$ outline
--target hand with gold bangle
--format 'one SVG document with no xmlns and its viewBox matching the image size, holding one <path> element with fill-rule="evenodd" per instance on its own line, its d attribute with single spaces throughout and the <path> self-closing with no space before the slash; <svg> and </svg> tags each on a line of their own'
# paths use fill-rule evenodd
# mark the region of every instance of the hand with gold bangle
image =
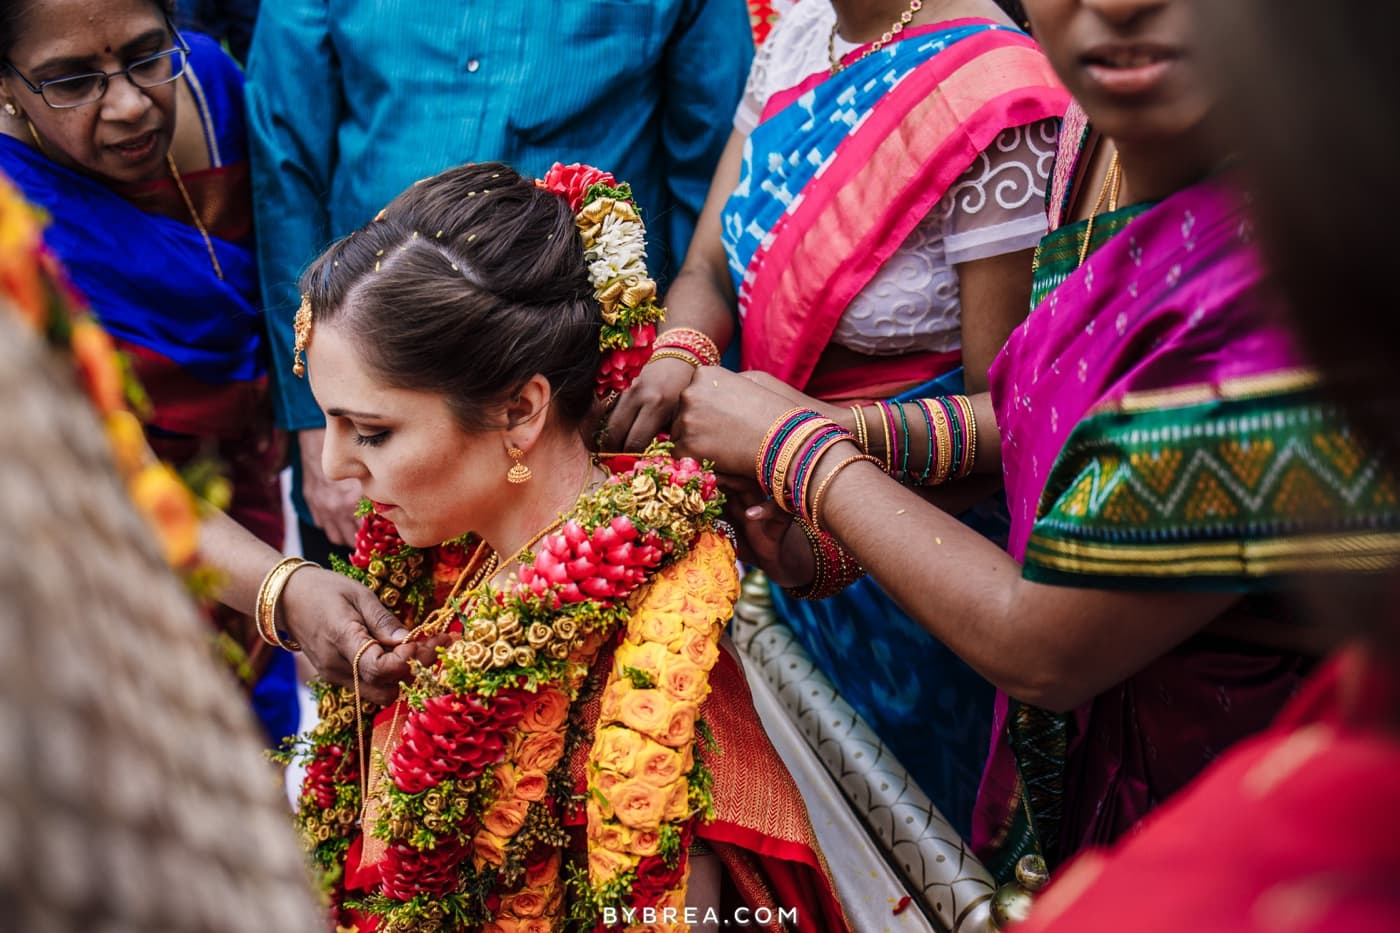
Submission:
<svg viewBox="0 0 1400 933">
<path fill-rule="evenodd" d="M 263 641 L 272 646 L 295 652 L 302 650 L 300 644 L 288 635 L 283 635 L 278 629 L 276 623 L 277 609 L 285 586 L 295 572 L 304 567 L 318 567 L 316 563 L 297 557 L 286 557 L 273 566 L 263 579 L 256 597 L 254 617 L 257 630 Z"/>
</svg>

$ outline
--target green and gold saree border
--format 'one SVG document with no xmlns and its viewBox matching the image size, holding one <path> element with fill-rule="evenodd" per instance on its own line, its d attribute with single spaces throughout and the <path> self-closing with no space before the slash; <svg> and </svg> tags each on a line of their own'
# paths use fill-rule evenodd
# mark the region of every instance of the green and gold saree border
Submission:
<svg viewBox="0 0 1400 933">
<path fill-rule="evenodd" d="M 1338 411 L 1318 395 L 1316 375 L 1307 370 L 1293 370 L 1227 382 L 1132 394 L 1084 419 L 1076 428 L 1052 469 L 1025 555 L 1025 576 L 1038 581 L 1142 588 L 1251 589 L 1295 573 L 1384 571 L 1400 565 L 1400 501 L 1395 476 L 1345 425 Z"/>
</svg>

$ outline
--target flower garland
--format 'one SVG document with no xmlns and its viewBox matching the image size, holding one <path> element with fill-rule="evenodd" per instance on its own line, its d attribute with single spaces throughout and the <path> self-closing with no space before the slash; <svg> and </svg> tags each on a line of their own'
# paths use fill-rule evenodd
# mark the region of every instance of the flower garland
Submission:
<svg viewBox="0 0 1400 933">
<path fill-rule="evenodd" d="M 134 504 L 155 534 L 168 564 L 182 573 L 196 595 L 206 592 L 214 581 L 208 571 L 195 566 L 199 532 L 199 508 L 195 493 L 170 466 L 157 460 L 146 443 L 139 415 L 149 408 L 149 402 L 114 343 L 71 284 L 57 259 L 43 241 L 44 214 L 26 202 L 10 182 L 0 176 L 0 289 L 20 318 L 57 350 L 71 357 L 79 382 L 103 424 L 118 471 Z M 231 490 L 227 482 L 206 473 L 198 493 L 219 508 L 227 503 Z"/>
<path fill-rule="evenodd" d="M 675 460 L 656 447 L 578 502 L 559 531 L 544 538 L 519 572 L 498 590 L 479 588 L 452 607 L 458 638 L 406 688 L 401 730 L 380 765 L 386 777 L 372 787 L 367 830 L 382 851 L 371 892 L 357 900 L 346 896 L 343 874 L 360 800 L 354 702 L 348 691 L 317 687 L 323 720 L 306 740 L 308 767 L 298 820 L 345 930 L 364 917 L 376 930 L 554 930 L 568 919 L 592 927 L 604 907 L 683 905 L 694 822 L 712 816 L 711 777 L 703 762 L 705 730 L 698 718 L 720 634 L 738 594 L 733 550 L 713 528 L 721 503 L 715 477 L 692 459 Z M 423 580 L 446 581 L 440 555 L 404 547 L 381 518 L 369 515 L 350 570 L 379 580 L 379 597 L 411 627 L 428 605 Z M 576 708 L 600 656 L 619 636 L 593 737 L 585 737 Z M 586 824 L 588 866 L 563 871 L 570 825 Z M 586 787 L 575 787 L 570 762 L 583 744 L 589 745 Z"/>
<path fill-rule="evenodd" d="M 597 396 L 606 397 L 625 390 L 637 376 L 650 357 L 658 323 L 664 318 L 665 309 L 656 302 L 657 289 L 655 281 L 649 277 L 646 262 L 645 228 L 628 184 L 619 184 L 613 175 L 583 164 L 563 165 L 557 162 L 537 185 L 564 198 L 575 214 L 595 295 L 601 306 L 603 322 L 599 343 L 604 355 L 597 382 Z"/>
</svg>

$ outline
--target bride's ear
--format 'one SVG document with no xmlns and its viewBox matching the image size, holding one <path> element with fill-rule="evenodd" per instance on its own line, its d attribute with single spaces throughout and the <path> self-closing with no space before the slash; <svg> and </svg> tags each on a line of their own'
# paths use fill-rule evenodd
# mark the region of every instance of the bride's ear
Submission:
<svg viewBox="0 0 1400 933">
<path fill-rule="evenodd" d="M 537 373 L 528 380 L 506 406 L 507 438 L 509 443 L 527 453 L 538 440 L 546 424 L 546 413 L 552 399 L 552 388 L 546 377 Z"/>
</svg>

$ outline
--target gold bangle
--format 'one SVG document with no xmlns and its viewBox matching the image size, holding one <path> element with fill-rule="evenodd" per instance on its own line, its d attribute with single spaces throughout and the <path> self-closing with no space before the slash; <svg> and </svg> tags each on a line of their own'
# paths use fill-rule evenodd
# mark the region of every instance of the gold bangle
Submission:
<svg viewBox="0 0 1400 933">
<path fill-rule="evenodd" d="M 677 347 L 669 347 L 654 351 L 648 359 L 646 365 L 661 359 L 674 359 L 686 362 L 698 369 L 702 364 L 701 358 L 687 350 Z"/>
<path fill-rule="evenodd" d="M 863 452 L 869 453 L 869 436 L 868 427 L 863 412 L 863 406 L 859 404 L 855 404 L 850 407 L 854 417 L 855 424 L 854 424 L 857 441 Z"/>
<path fill-rule="evenodd" d="M 860 453 L 849 457 L 839 463 L 826 475 L 818 486 L 814 495 L 810 512 L 814 529 L 821 532 L 820 513 L 820 506 L 822 498 L 828 486 L 842 470 L 857 462 L 864 461 L 872 462 L 883 469 L 883 465 L 875 458 L 865 453 Z"/>
<path fill-rule="evenodd" d="M 941 485 L 948 480 L 954 465 L 952 461 L 953 456 L 951 430 L 948 420 L 948 414 L 941 403 L 934 400 L 928 406 L 935 435 L 934 447 L 936 462 L 936 466 L 929 485 Z"/>
<path fill-rule="evenodd" d="M 278 632 L 276 626 L 276 611 L 287 582 L 296 571 L 306 566 L 319 566 L 298 556 L 281 559 L 265 576 L 260 586 L 255 603 L 255 624 L 261 638 L 270 645 L 292 651 L 302 650 L 300 644 L 289 636 L 284 639 Z"/>
<path fill-rule="evenodd" d="M 977 428 L 974 409 L 970 398 L 965 396 L 960 398 L 966 415 L 967 435 L 965 442 L 966 453 L 965 457 L 966 469 L 962 476 L 970 475 L 974 471 L 977 449 Z"/>
</svg>

